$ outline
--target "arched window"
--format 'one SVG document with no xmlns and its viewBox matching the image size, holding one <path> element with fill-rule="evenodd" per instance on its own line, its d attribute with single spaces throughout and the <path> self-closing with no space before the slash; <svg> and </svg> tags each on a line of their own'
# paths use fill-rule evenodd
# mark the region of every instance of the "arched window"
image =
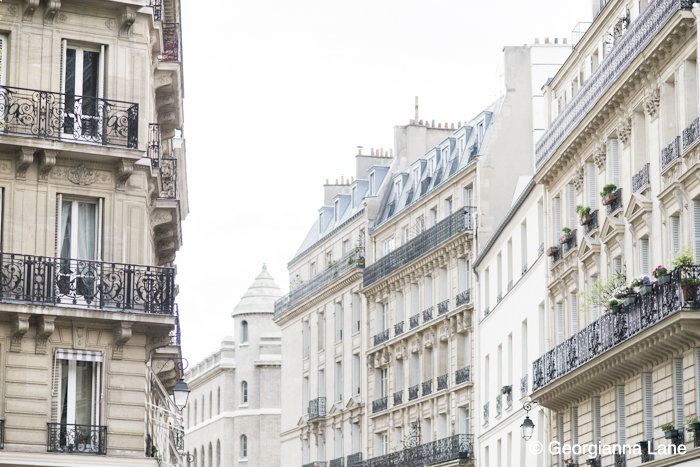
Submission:
<svg viewBox="0 0 700 467">
<path fill-rule="evenodd" d="M 205 419 L 205 397 L 206 396 L 202 395 L 201 402 L 201 421 L 203 422 Z M 202 456 L 204 456 L 204 453 L 202 453 Z"/>
<path fill-rule="evenodd" d="M 211 390 L 209 396 L 209 418 L 212 418 L 213 404 L 213 398 Z"/>
<path fill-rule="evenodd" d="M 246 381 L 243 381 L 241 385 L 241 403 L 243 404 L 247 404 L 248 402 L 248 385 Z"/>
<path fill-rule="evenodd" d="M 208 465 L 209 467 L 213 467 L 213 454 L 212 445 L 213 444 L 209 443 L 208 450 L 208 459 L 209 457 Z"/>
<path fill-rule="evenodd" d="M 248 341 L 248 325 L 247 321 L 242 321 L 242 343 L 247 343 Z"/>
<path fill-rule="evenodd" d="M 205 453 L 204 446 L 201 446 L 201 450 L 200 448 L 201 454 L 201 458 L 200 467 L 205 467 Z"/>
<path fill-rule="evenodd" d="M 197 451 L 195 447 L 193 455 L 193 466 L 196 467 L 197 467 Z"/>
<path fill-rule="evenodd" d="M 197 402 L 195 399 L 194 404 L 194 414 L 193 425 L 196 425 L 197 423 Z"/>
<path fill-rule="evenodd" d="M 217 440 L 216 455 L 216 467 L 221 467 L 221 447 L 220 442 L 221 441 Z"/>
<path fill-rule="evenodd" d="M 241 446 L 240 447 L 241 455 L 241 459 L 247 459 L 247 436 L 242 434 L 240 442 Z"/>
<path fill-rule="evenodd" d="M 221 412 L 221 397 L 220 388 L 221 387 L 217 388 L 217 414 L 218 416 Z"/>
</svg>

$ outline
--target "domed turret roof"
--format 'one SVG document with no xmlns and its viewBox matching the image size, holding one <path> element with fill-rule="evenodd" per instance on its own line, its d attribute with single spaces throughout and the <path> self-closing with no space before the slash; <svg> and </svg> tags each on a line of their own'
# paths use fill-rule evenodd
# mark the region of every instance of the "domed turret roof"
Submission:
<svg viewBox="0 0 700 467">
<path fill-rule="evenodd" d="M 257 276 L 252 284 L 236 306 L 231 314 L 232 317 L 238 315 L 256 313 L 274 314 L 274 303 L 282 294 L 281 290 L 267 270 L 266 265 L 263 265 L 262 271 Z"/>
</svg>

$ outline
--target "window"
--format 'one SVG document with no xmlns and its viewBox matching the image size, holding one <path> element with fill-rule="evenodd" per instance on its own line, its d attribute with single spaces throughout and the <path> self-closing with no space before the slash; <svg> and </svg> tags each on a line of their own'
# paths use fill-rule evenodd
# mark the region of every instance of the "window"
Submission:
<svg viewBox="0 0 700 467">
<path fill-rule="evenodd" d="M 217 440 L 216 455 L 216 465 L 217 467 L 221 467 L 221 449 L 220 440 Z"/>
<path fill-rule="evenodd" d="M 326 253 L 326 259 L 327 267 L 329 267 L 332 265 L 333 261 L 333 256 L 332 251 Z"/>
<path fill-rule="evenodd" d="M 693 200 L 693 236 L 694 240 L 693 244 L 695 256 L 696 263 L 700 263 L 700 200 Z"/>
<path fill-rule="evenodd" d="M 642 275 L 650 276 L 650 270 L 649 247 L 649 238 L 644 238 L 640 240 L 639 244 L 640 246 L 640 271 Z"/>
<path fill-rule="evenodd" d="M 403 230 L 403 243 L 406 244 L 410 239 L 410 231 L 408 227 L 405 227 Z"/>
<path fill-rule="evenodd" d="M 680 220 L 679 216 L 670 216 L 670 242 L 671 250 L 672 254 L 677 254 L 680 250 Z"/>
<path fill-rule="evenodd" d="M 316 262 L 312 262 L 310 265 L 310 277 L 314 277 L 317 273 L 317 267 Z"/>
<path fill-rule="evenodd" d="M 320 212 L 319 217 L 319 234 L 322 234 L 324 230 L 325 225 L 324 222 L 324 213 L 322 212 Z"/>
<path fill-rule="evenodd" d="M 417 218 L 416 223 L 416 227 L 419 234 L 423 232 L 425 229 L 425 225 L 424 218 L 425 217 L 421 216 Z"/>
<path fill-rule="evenodd" d="M 248 343 L 248 325 L 247 321 L 243 320 L 241 325 L 242 329 L 242 343 Z"/>
<path fill-rule="evenodd" d="M 568 194 L 567 192 L 568 204 L 568 212 L 569 216 L 568 223 L 568 227 L 575 230 L 576 222 L 576 215 L 575 208 L 576 204 L 575 199 L 575 190 L 574 185 L 570 183 L 567 186 Z"/>
<path fill-rule="evenodd" d="M 247 404 L 248 402 L 248 383 L 244 380 L 241 384 L 241 403 L 243 404 Z"/>
<path fill-rule="evenodd" d="M 527 244 L 528 240 L 527 233 L 527 222 L 526 220 L 522 222 L 521 227 L 521 266 L 523 271 L 527 271 L 526 270 L 528 263 L 528 258 L 527 251 L 528 247 Z"/>
<path fill-rule="evenodd" d="M 325 315 L 323 312 L 323 308 L 319 312 L 317 321 L 318 341 L 317 350 L 324 350 L 325 346 Z"/>
<path fill-rule="evenodd" d="M 393 251 L 394 251 L 395 247 L 395 237 L 392 237 L 384 241 L 384 255 L 387 255 Z"/>
<path fill-rule="evenodd" d="M 437 208 L 434 208 L 430 209 L 430 226 L 432 227 L 436 225 L 438 216 L 437 215 Z"/>
<path fill-rule="evenodd" d="M 352 309 L 354 328 L 354 332 L 360 332 L 360 317 L 361 309 L 360 298 L 358 293 L 352 293 Z"/>
<path fill-rule="evenodd" d="M 67 115 L 64 121 L 62 131 L 67 137 L 72 138 L 78 135 L 101 139 L 102 125 L 100 119 L 101 107 L 98 103 L 98 98 L 103 98 L 103 81 L 102 70 L 104 70 L 104 46 L 87 47 L 68 45 L 66 40 L 62 41 L 62 54 L 64 66 L 62 76 L 62 93 L 65 93 L 65 108 Z M 76 95 L 82 97 L 76 99 Z"/>
<path fill-rule="evenodd" d="M 7 46 L 7 36 L 0 35 L 0 85 L 6 85 L 6 69 L 7 57 L 9 50 Z"/>
<path fill-rule="evenodd" d="M 343 457 L 343 442 L 342 433 L 340 428 L 335 428 L 334 433 L 334 439 L 335 443 L 334 454 L 336 459 Z"/>
<path fill-rule="evenodd" d="M 336 389 L 335 387 L 336 393 L 336 401 L 342 402 L 342 385 L 343 381 L 342 374 L 342 361 L 337 361 L 335 365 L 335 373 Z"/>
<path fill-rule="evenodd" d="M 395 201 L 396 200 L 398 201 L 401 196 L 402 192 L 402 181 L 400 177 L 394 184 Z"/>
<path fill-rule="evenodd" d="M 556 339 L 557 345 L 562 344 L 564 340 L 563 314 L 563 304 L 559 301 L 556 305 Z"/>
<path fill-rule="evenodd" d="M 477 135 L 478 141 L 477 139 L 479 146 L 483 142 L 485 133 L 484 122 L 480 122 L 477 126 Z"/>
<path fill-rule="evenodd" d="M 309 401 L 309 378 L 308 376 L 304 376 L 303 380 L 302 393 L 302 413 L 308 413 Z"/>
<path fill-rule="evenodd" d="M 360 387 L 361 369 L 361 363 L 359 354 L 353 354 L 353 389 L 355 394 L 358 395 L 361 393 Z"/>
<path fill-rule="evenodd" d="M 597 301 L 595 301 L 591 306 L 591 323 L 599 318 L 599 306 Z M 597 279 L 597 276 L 591 276 L 589 280 L 590 287 L 592 290 L 594 284 Z"/>
<path fill-rule="evenodd" d="M 382 433 L 381 436 L 381 447 L 380 449 L 381 455 L 387 455 L 388 453 L 388 434 L 386 433 Z"/>
<path fill-rule="evenodd" d="M 197 402 L 195 399 L 194 404 L 194 410 L 193 425 L 196 425 L 197 423 Z"/>
<path fill-rule="evenodd" d="M 644 415 L 643 419 L 644 423 L 644 440 L 650 440 L 654 438 L 654 418 L 653 409 L 654 405 L 653 398 L 653 387 L 652 372 L 644 372 L 642 376 L 643 405 Z"/>
<path fill-rule="evenodd" d="M 561 444 L 559 445 L 564 445 L 564 413 L 557 413 L 557 430 L 558 434 L 557 437 L 557 441 Z M 561 451 L 558 456 L 558 467 L 564 467 L 564 455 Z"/>
<path fill-rule="evenodd" d="M 380 370 L 380 389 L 379 393 L 380 398 L 387 397 L 388 393 L 388 369 L 385 368 Z"/>
<path fill-rule="evenodd" d="M 619 385 L 616 387 L 617 417 L 617 441 L 620 446 L 626 444 L 626 417 L 625 394 L 625 385 Z M 684 420 L 682 417 L 681 422 L 681 427 Z M 683 415 L 682 408 L 681 410 L 681 415 Z"/>
<path fill-rule="evenodd" d="M 76 294 L 80 295 L 90 300 L 95 296 L 97 285 L 95 281 L 92 263 L 81 262 L 73 260 L 98 260 L 100 242 L 99 221 L 101 217 L 101 210 L 96 203 L 80 201 L 63 200 L 59 194 L 60 218 L 60 255 L 62 259 L 60 267 L 59 285 L 60 290 L 70 290 L 74 289 Z M 99 199 L 99 207 L 103 204 Z"/>
<path fill-rule="evenodd" d="M 354 186 L 352 188 L 352 206 L 354 209 L 357 205 L 357 188 L 358 187 Z"/>
<path fill-rule="evenodd" d="M 103 354 L 99 352 L 79 351 L 56 349 L 56 370 L 60 372 L 56 379 L 60 381 L 58 414 L 55 421 L 63 424 L 98 425 L 100 420 L 99 413 L 99 398 L 94 397 L 100 386 L 100 368 L 103 361 Z M 73 438 L 79 434 L 73 432 L 60 440 L 62 447 L 80 441 Z M 95 450 L 102 447 L 97 445 L 86 446 L 86 450 Z"/>
<path fill-rule="evenodd" d="M 221 393 L 220 388 L 221 387 L 217 388 L 217 414 L 218 416 L 221 412 Z"/>
<path fill-rule="evenodd" d="M 378 302 L 377 307 L 379 322 L 380 327 L 381 331 L 389 330 L 389 305 L 384 303 Z"/>
<path fill-rule="evenodd" d="M 213 467 L 213 448 L 211 443 L 209 443 L 208 450 L 208 454 L 209 464 L 208 462 L 209 467 Z"/>
<path fill-rule="evenodd" d="M 473 189 L 471 185 L 468 187 L 464 188 L 463 193 L 463 206 L 468 207 L 474 206 L 473 205 Z"/>
<path fill-rule="evenodd" d="M 620 188 L 620 172 L 619 149 L 618 139 L 611 139 L 610 142 L 611 164 L 612 178 L 612 182 L 616 187 Z"/>
<path fill-rule="evenodd" d="M 360 452 L 361 447 L 360 430 L 360 426 L 359 422 L 354 422 L 356 423 L 352 423 L 352 432 L 351 430 L 352 438 L 352 450 L 354 454 Z"/>
<path fill-rule="evenodd" d="M 335 200 L 334 203 L 334 220 L 336 223 L 339 219 L 339 200 Z"/>
<path fill-rule="evenodd" d="M 433 156 L 428 159 L 428 174 L 429 176 L 433 176 L 435 171 L 436 165 L 436 158 Z"/>
<path fill-rule="evenodd" d="M 681 429 L 683 428 L 685 422 L 684 409 L 684 393 L 683 362 L 683 358 L 673 358 L 673 406 L 674 420 L 676 428 Z"/>
<path fill-rule="evenodd" d="M 571 322 L 571 336 L 578 332 L 578 314 L 579 314 L 577 298 L 578 298 L 576 293 L 572 292 L 570 295 L 570 300 Z"/>
<path fill-rule="evenodd" d="M 613 274 L 621 274 L 622 272 L 622 259 L 620 256 L 613 258 Z"/>
<path fill-rule="evenodd" d="M 578 407 L 572 407 L 571 418 L 571 427 L 572 445 L 575 446 L 579 444 L 578 429 Z M 574 461 L 575 465 L 579 463 L 579 454 L 573 454 Z"/>
<path fill-rule="evenodd" d="M 349 242 L 348 240 L 344 240 L 342 244 L 343 253 L 344 255 L 348 253 L 350 250 Z"/>
<path fill-rule="evenodd" d="M 343 337 L 343 310 L 342 303 L 335 303 L 335 322 L 336 338 L 336 342 L 342 341 Z"/>
<path fill-rule="evenodd" d="M 310 338 L 309 334 L 310 332 L 309 323 L 308 319 L 303 322 L 302 334 L 303 348 L 303 358 L 305 359 L 309 357 L 310 350 L 309 347 Z"/>
<path fill-rule="evenodd" d="M 371 172 L 369 176 L 369 192 L 370 196 L 374 196 L 375 194 L 375 173 Z"/>
<path fill-rule="evenodd" d="M 187 408 L 187 423 L 186 428 L 189 429 L 191 425 L 191 418 L 190 405 L 188 405 Z"/>
<path fill-rule="evenodd" d="M 412 176 L 414 193 L 417 193 L 419 184 L 420 182 L 420 167 L 415 167 L 413 170 L 413 174 Z"/>
<path fill-rule="evenodd" d="M 213 394 L 210 390 L 209 399 L 209 419 L 211 419 L 213 415 Z"/>
<path fill-rule="evenodd" d="M 597 196 L 598 194 L 596 191 L 596 178 L 595 167 L 594 162 L 586 162 L 586 171 L 587 197 L 588 205 L 592 211 L 596 209 Z"/>
<path fill-rule="evenodd" d="M 203 444 L 200 448 L 201 456 L 201 460 L 200 465 L 201 467 L 205 467 L 205 456 L 206 458 L 205 452 Z"/>
<path fill-rule="evenodd" d="M 241 459 L 247 459 L 247 447 L 248 449 L 247 441 L 247 437 L 246 435 L 242 435 L 240 441 L 240 445 Z"/>
<path fill-rule="evenodd" d="M 452 199 L 450 198 L 445 200 L 445 218 L 451 216 L 452 212 Z"/>
<path fill-rule="evenodd" d="M 557 241 L 561 236 L 561 228 L 562 230 L 561 221 L 561 198 L 558 196 L 554 198 L 554 238 L 554 242 L 557 243 Z"/>
<path fill-rule="evenodd" d="M 197 450 L 195 447 L 193 454 L 193 464 L 191 464 L 195 467 L 197 466 L 197 458 L 198 458 L 197 454 Z"/>
</svg>

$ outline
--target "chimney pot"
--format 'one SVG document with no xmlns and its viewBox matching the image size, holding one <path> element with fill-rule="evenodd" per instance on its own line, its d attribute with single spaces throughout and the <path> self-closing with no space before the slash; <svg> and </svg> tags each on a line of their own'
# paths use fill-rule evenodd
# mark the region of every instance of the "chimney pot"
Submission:
<svg viewBox="0 0 700 467">
<path fill-rule="evenodd" d="M 326 179 L 326 185 L 330 184 L 329 183 L 329 179 Z"/>
<path fill-rule="evenodd" d="M 567 38 L 563 38 L 563 44 L 568 44 L 568 40 Z"/>
<path fill-rule="evenodd" d="M 351 182 L 355 183 L 354 182 L 354 176 L 351 176 Z"/>
<path fill-rule="evenodd" d="M 535 44 L 539 44 L 539 38 L 535 38 Z"/>
<path fill-rule="evenodd" d="M 458 121 L 458 128 L 461 128 L 461 121 Z"/>
<path fill-rule="evenodd" d="M 413 125 L 414 124 L 414 120 L 412 119 L 410 119 L 410 124 Z"/>
<path fill-rule="evenodd" d="M 554 44 L 558 44 L 558 38 L 554 38 Z"/>
<path fill-rule="evenodd" d="M 448 127 L 448 123 L 446 121 L 445 123 L 445 129 L 449 128 Z"/>
<path fill-rule="evenodd" d="M 442 128 L 442 124 L 440 123 L 438 123 L 438 128 Z"/>
<path fill-rule="evenodd" d="M 350 180 L 346 180 L 346 185 L 349 185 L 350 184 Z"/>
<path fill-rule="evenodd" d="M 393 158 L 393 148 L 391 148 L 390 151 L 390 157 Z"/>
<path fill-rule="evenodd" d="M 434 127 L 435 127 L 435 120 L 432 120 L 431 122 L 431 126 Z"/>
<path fill-rule="evenodd" d="M 454 123 L 451 124 L 451 129 L 454 129 L 455 125 L 454 127 Z"/>
<path fill-rule="evenodd" d="M 422 125 L 423 125 L 423 120 L 422 119 L 418 121 L 420 122 L 417 124 Z"/>
<path fill-rule="evenodd" d="M 549 44 L 549 38 L 547 37 L 545 37 L 545 44 Z"/>
</svg>

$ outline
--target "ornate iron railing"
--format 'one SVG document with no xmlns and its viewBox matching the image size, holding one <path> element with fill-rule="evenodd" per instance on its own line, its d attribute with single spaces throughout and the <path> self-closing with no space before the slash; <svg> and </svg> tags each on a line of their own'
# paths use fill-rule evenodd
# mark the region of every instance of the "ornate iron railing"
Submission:
<svg viewBox="0 0 700 467">
<path fill-rule="evenodd" d="M 437 377 L 437 391 L 439 391 L 444 390 L 448 388 L 448 384 L 449 374 L 445 374 Z"/>
<path fill-rule="evenodd" d="M 326 397 L 319 397 L 309 401 L 309 406 L 308 410 L 309 416 L 309 421 L 317 418 L 321 418 L 326 416 Z"/>
<path fill-rule="evenodd" d="M 433 381 L 432 379 L 427 381 L 422 382 L 421 387 L 422 391 L 421 393 L 423 397 L 432 393 Z"/>
<path fill-rule="evenodd" d="M 497 305 L 501 301 L 503 297 L 502 292 L 499 292 L 497 296 Z"/>
<path fill-rule="evenodd" d="M 626 455 L 623 453 L 615 453 L 614 456 L 614 467 L 626 467 Z"/>
<path fill-rule="evenodd" d="M 618 188 L 615 192 L 615 198 L 611 203 L 606 206 L 608 215 L 612 215 L 619 210 L 622 209 L 622 188 Z"/>
<path fill-rule="evenodd" d="M 523 265 L 521 271 L 521 276 L 523 276 L 527 273 L 528 269 L 528 267 L 527 265 Z"/>
<path fill-rule="evenodd" d="M 400 322 L 395 324 L 394 327 L 394 335 L 396 336 L 400 335 L 404 333 L 404 321 L 402 321 Z"/>
<path fill-rule="evenodd" d="M 179 319 L 180 321 L 179 314 L 179 308 L 177 304 L 175 304 L 175 313 L 177 320 L 174 329 L 170 333 L 170 345 L 175 346 L 181 346 L 181 329 Z"/>
<path fill-rule="evenodd" d="M 164 158 L 160 161 L 162 165 L 160 170 L 161 174 L 161 190 L 159 196 L 162 199 L 179 199 L 178 174 L 177 159 L 173 158 Z"/>
<path fill-rule="evenodd" d="M 538 249 L 538 257 L 542 255 L 544 252 L 544 243 L 542 243 Z"/>
<path fill-rule="evenodd" d="M 449 239 L 465 231 L 473 228 L 472 214 L 477 211 L 472 207 L 462 207 L 445 219 L 439 222 L 380 259 L 366 269 L 363 278 L 364 288 L 372 284 L 422 256 Z"/>
<path fill-rule="evenodd" d="M 394 393 L 393 398 L 393 406 L 397 406 L 403 403 L 403 390 L 399 390 Z"/>
<path fill-rule="evenodd" d="M 389 338 L 389 329 L 385 329 L 387 330 L 382 331 L 374 336 L 374 346 L 380 345 L 381 343 L 386 342 Z"/>
<path fill-rule="evenodd" d="M 507 407 L 511 407 L 513 402 L 513 394 L 512 387 L 510 391 L 506 393 L 506 403 Z"/>
<path fill-rule="evenodd" d="M 331 460 L 329 463 L 329 467 L 344 467 L 344 458 L 342 457 Z"/>
<path fill-rule="evenodd" d="M 591 219 L 588 223 L 584 225 L 584 235 L 588 235 L 592 232 L 598 228 L 598 208 L 590 213 L 591 217 Z"/>
<path fill-rule="evenodd" d="M 700 119 L 696 118 L 689 126 L 684 129 L 682 133 L 683 151 L 685 151 L 696 141 L 700 138 Z"/>
<path fill-rule="evenodd" d="M 640 191 L 649 184 L 649 163 L 646 163 L 638 173 L 634 175 L 632 179 L 632 183 L 633 193 L 636 193 Z"/>
<path fill-rule="evenodd" d="M 417 385 L 409 387 L 409 401 L 411 401 L 417 399 L 419 395 L 419 386 L 421 385 Z"/>
<path fill-rule="evenodd" d="M 410 329 L 413 329 L 419 326 L 420 322 L 420 314 L 417 314 L 410 317 Z"/>
<path fill-rule="evenodd" d="M 487 307 L 484 311 L 484 317 L 488 316 L 490 313 L 490 307 Z"/>
<path fill-rule="evenodd" d="M 466 367 L 456 370 L 455 375 L 455 384 L 459 384 L 470 381 L 470 368 L 471 367 L 467 366 Z"/>
<path fill-rule="evenodd" d="M 615 82 L 622 76 L 633 61 L 647 46 L 679 9 L 691 10 L 692 6 L 692 0 L 658 0 L 650 3 L 628 27 L 624 35 L 618 39 L 615 45 L 568 105 L 549 127 L 536 145 L 536 165 L 537 171 L 551 158 L 559 147 L 589 113 Z"/>
<path fill-rule="evenodd" d="M 433 316 L 433 308 L 432 306 L 427 309 L 423 311 L 422 316 L 423 314 L 423 321 L 424 323 L 428 321 L 432 320 Z"/>
<path fill-rule="evenodd" d="M 134 103 L 91 97 L 4 86 L 0 86 L 0 118 L 4 122 L 0 129 L 0 135 L 6 134 L 61 141 L 73 141 L 103 145 L 108 145 L 138 149 L 138 133 L 139 105 Z"/>
<path fill-rule="evenodd" d="M 386 396 L 379 399 L 374 400 L 372 406 L 373 404 L 373 413 L 375 413 L 386 410 L 388 407 L 388 397 Z"/>
<path fill-rule="evenodd" d="M 302 467 L 327 467 L 327 462 L 325 461 L 314 461 L 316 462 L 311 462 L 303 465 Z"/>
<path fill-rule="evenodd" d="M 700 433 L 697 432 L 697 430 L 694 434 L 693 439 L 694 437 L 694 447 L 700 447 Z"/>
<path fill-rule="evenodd" d="M 133 311 L 162 314 L 174 314 L 174 268 L 57 258 L 6 253 L 0 253 L 0 302 L 19 302 L 49 306 L 71 306 L 116 311 Z"/>
<path fill-rule="evenodd" d="M 486 402 L 483 407 L 483 417 L 485 422 L 488 422 L 489 416 L 489 402 Z"/>
<path fill-rule="evenodd" d="M 510 280 L 507 285 L 507 292 L 509 292 L 513 287 L 513 280 Z"/>
<path fill-rule="evenodd" d="M 169 62 L 179 62 L 181 58 L 181 31 L 179 23 L 162 23 L 163 35 L 163 41 L 164 45 L 163 52 L 160 57 L 160 61 Z"/>
<path fill-rule="evenodd" d="M 502 394 L 498 394 L 496 397 L 496 416 L 498 416 L 501 414 L 502 410 Z"/>
<path fill-rule="evenodd" d="M 295 305 L 324 288 L 331 283 L 350 272 L 358 270 L 356 264 L 358 260 L 364 261 L 364 248 L 358 247 L 349 252 L 336 262 L 319 274 L 295 288 L 275 302 L 274 310 L 274 316 L 276 317 L 287 311 L 291 307 Z"/>
<path fill-rule="evenodd" d="M 360 452 L 353 454 L 347 456 L 347 467 L 358 467 L 359 464 L 362 460 L 362 454 L 363 453 Z"/>
<path fill-rule="evenodd" d="M 551 256 L 551 264 L 553 265 L 557 262 L 562 259 L 562 247 L 558 246 L 553 247 L 556 248 L 556 252 Z"/>
<path fill-rule="evenodd" d="M 571 231 L 569 240 L 563 244 L 562 245 L 563 254 L 566 254 L 577 247 L 577 229 L 575 229 Z"/>
<path fill-rule="evenodd" d="M 456 307 L 463 306 L 461 305 L 468 304 L 470 301 L 470 289 L 469 289 L 462 292 L 457 295 L 455 300 L 456 304 Z"/>
<path fill-rule="evenodd" d="M 524 375 L 521 379 L 520 386 L 521 394 L 521 398 L 527 397 L 528 393 L 528 375 Z"/>
<path fill-rule="evenodd" d="M 678 433 L 677 436 L 671 438 L 670 443 L 677 448 L 681 447 L 680 446 L 685 444 L 685 432 L 684 428 L 679 428 L 681 429 L 677 429 Z M 678 452 L 678 450 L 675 451 Z"/>
<path fill-rule="evenodd" d="M 661 166 L 662 170 L 665 168 L 680 156 L 679 137 L 675 136 L 672 142 L 662 149 L 661 154 Z"/>
<path fill-rule="evenodd" d="M 641 456 L 641 463 L 649 462 L 655 460 L 654 451 L 654 439 L 647 440 L 643 440 L 647 442 L 640 444 Z M 698 447 L 696 441 L 696 447 Z M 697 439 L 697 435 L 695 438 Z"/>
<path fill-rule="evenodd" d="M 107 452 L 107 426 L 70 424 L 58 423 L 48 423 L 47 452 L 58 453 L 56 452 L 65 453 L 88 454 L 105 455 Z"/>
<path fill-rule="evenodd" d="M 152 168 L 160 168 L 162 159 L 162 145 L 161 126 L 157 123 L 151 123 L 149 126 L 149 135 L 147 151 L 147 156 L 151 161 Z"/>
<path fill-rule="evenodd" d="M 153 17 L 154 21 L 157 21 L 162 22 L 162 17 L 163 11 L 162 0 L 150 0 L 150 5 L 153 9 Z"/>
<path fill-rule="evenodd" d="M 686 284 L 700 284 L 700 265 L 675 268 L 671 273 L 671 281 L 664 284 L 654 283 L 651 293 L 638 297 L 633 305 L 623 306 L 619 313 L 607 313 L 580 331 L 533 362 L 533 374 L 532 391 L 535 392 L 641 332 L 653 326 L 667 317 L 683 309 L 696 310 L 700 309 L 698 286 Z M 681 286 L 684 281 L 687 286 Z"/>
<path fill-rule="evenodd" d="M 438 303 L 438 316 L 447 313 L 449 310 L 449 299 L 447 299 L 442 302 Z"/>
<path fill-rule="evenodd" d="M 3 419 L 1 420 L 0 421 L 0 450 L 4 449 L 5 439 L 5 420 Z"/>
<path fill-rule="evenodd" d="M 474 451 L 474 440 L 473 435 L 464 435 L 462 434 L 449 437 L 439 440 L 406 448 L 402 450 L 356 463 L 354 467 L 424 467 L 430 465 L 440 464 L 457 460 L 472 460 L 475 458 Z"/>
</svg>

